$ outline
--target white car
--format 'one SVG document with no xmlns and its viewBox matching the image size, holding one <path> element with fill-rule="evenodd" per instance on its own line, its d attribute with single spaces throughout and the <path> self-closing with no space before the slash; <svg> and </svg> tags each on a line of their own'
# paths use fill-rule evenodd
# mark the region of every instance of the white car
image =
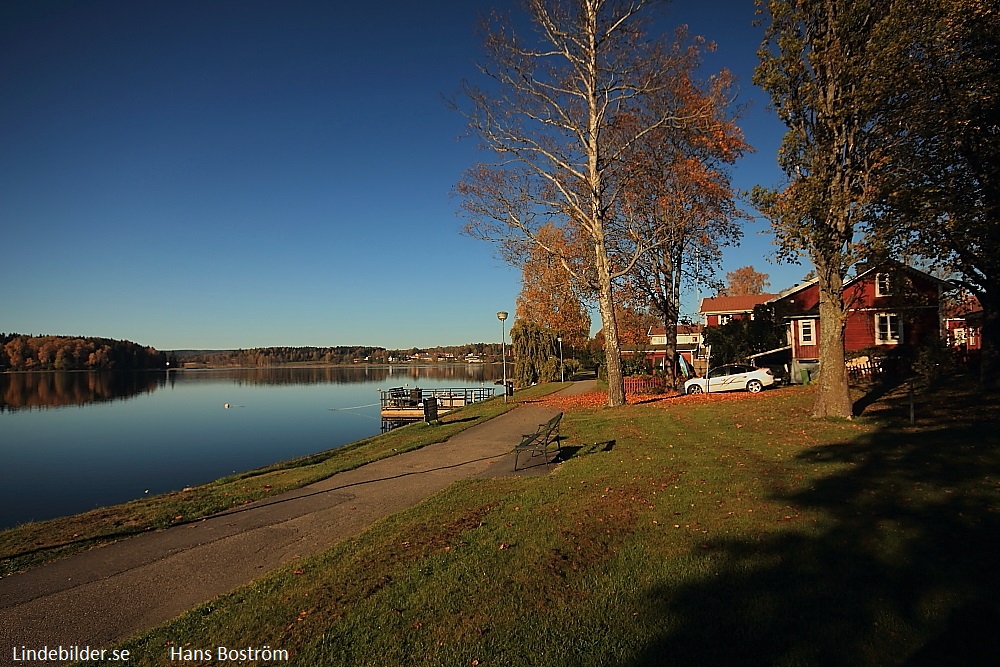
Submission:
<svg viewBox="0 0 1000 667">
<path fill-rule="evenodd" d="M 708 392 L 717 392 L 739 390 L 746 390 L 752 393 L 758 393 L 765 387 L 773 385 L 775 380 L 771 371 L 766 368 L 756 368 L 751 366 L 739 364 L 730 364 L 711 369 L 708 373 L 706 378 L 694 378 L 685 382 L 684 388 L 685 394 L 698 394 Z"/>
</svg>

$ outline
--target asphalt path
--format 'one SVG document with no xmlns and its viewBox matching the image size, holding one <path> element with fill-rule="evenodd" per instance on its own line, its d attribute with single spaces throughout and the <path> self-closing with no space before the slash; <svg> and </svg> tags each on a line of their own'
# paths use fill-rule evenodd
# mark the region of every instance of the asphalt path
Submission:
<svg viewBox="0 0 1000 667">
<path fill-rule="evenodd" d="M 14 649 L 66 646 L 101 648 L 158 625 L 199 604 L 249 582 L 278 567 L 302 557 L 315 554 L 357 534 L 379 518 L 407 509 L 461 479 L 515 474 L 513 447 L 522 437 L 553 416 L 556 411 L 530 402 L 485 423 L 471 427 L 444 442 L 378 461 L 300 489 L 185 525 L 145 534 L 91 550 L 0 580 L 0 664 L 26 664 L 14 661 Z M 539 457 L 529 460 L 522 454 L 520 474 L 543 474 L 548 470 Z M 594 390 L 593 381 L 575 382 L 562 391 L 568 395 Z"/>
</svg>

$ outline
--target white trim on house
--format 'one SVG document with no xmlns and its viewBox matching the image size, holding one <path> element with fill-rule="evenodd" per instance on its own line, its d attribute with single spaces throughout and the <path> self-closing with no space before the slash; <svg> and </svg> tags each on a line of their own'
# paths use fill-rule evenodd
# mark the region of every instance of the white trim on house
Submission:
<svg viewBox="0 0 1000 667">
<path fill-rule="evenodd" d="M 893 295 L 892 282 L 892 274 L 887 272 L 878 272 L 875 276 L 875 297 L 887 297 Z"/>
<path fill-rule="evenodd" d="M 798 341 L 800 346 L 814 346 L 818 344 L 816 337 L 816 319 L 800 319 L 797 321 L 798 327 Z"/>
<path fill-rule="evenodd" d="M 874 335 L 874 341 L 876 345 L 896 345 L 902 343 L 904 339 L 903 334 L 903 321 L 901 317 L 898 313 L 885 312 L 879 312 L 874 315 L 874 322 L 875 326 Z"/>
</svg>

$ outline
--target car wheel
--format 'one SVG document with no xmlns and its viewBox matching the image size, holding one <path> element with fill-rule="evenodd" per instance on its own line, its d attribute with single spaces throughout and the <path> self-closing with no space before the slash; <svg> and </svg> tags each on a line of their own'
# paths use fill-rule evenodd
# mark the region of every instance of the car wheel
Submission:
<svg viewBox="0 0 1000 667">
<path fill-rule="evenodd" d="M 746 387 L 749 392 L 754 393 L 758 393 L 764 388 L 761 382 L 757 380 L 752 380 L 748 382 Z"/>
<path fill-rule="evenodd" d="M 703 389 L 700 385 L 694 384 L 688 388 L 687 393 L 690 395 L 695 394 L 699 394 L 703 393 Z"/>
</svg>

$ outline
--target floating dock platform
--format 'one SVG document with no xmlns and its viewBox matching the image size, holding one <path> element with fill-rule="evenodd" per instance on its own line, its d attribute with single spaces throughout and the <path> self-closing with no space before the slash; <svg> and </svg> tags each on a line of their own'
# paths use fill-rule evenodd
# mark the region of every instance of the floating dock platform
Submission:
<svg viewBox="0 0 1000 667">
<path fill-rule="evenodd" d="M 452 410 L 494 397 L 496 389 L 492 387 L 462 388 L 442 388 L 428 389 L 400 387 L 386 390 L 379 390 L 380 395 L 381 415 L 383 422 L 392 422 L 396 425 L 422 420 L 431 421 Z"/>
</svg>

